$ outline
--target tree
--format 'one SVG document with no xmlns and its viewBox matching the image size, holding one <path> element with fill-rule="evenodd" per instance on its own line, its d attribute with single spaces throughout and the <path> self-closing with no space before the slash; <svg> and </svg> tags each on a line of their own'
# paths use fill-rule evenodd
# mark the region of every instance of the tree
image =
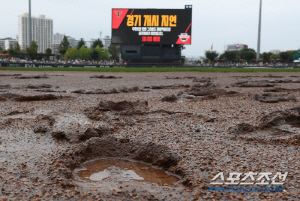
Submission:
<svg viewBox="0 0 300 201">
<path fill-rule="evenodd" d="M 117 45 L 113 45 L 111 44 L 108 49 L 110 56 L 111 54 L 111 59 L 114 60 L 119 61 L 120 48 L 121 47 Z"/>
<path fill-rule="evenodd" d="M 99 46 L 95 46 L 97 47 L 93 50 L 96 50 L 98 53 L 99 54 L 98 59 L 102 60 L 101 59 L 101 57 L 103 53 L 103 49 L 98 45 Z"/>
<path fill-rule="evenodd" d="M 18 42 L 17 43 L 17 44 L 14 50 L 16 50 L 14 51 L 18 53 L 21 52 L 21 49 Z"/>
<path fill-rule="evenodd" d="M 74 60 L 79 58 L 79 53 L 77 49 L 78 48 L 73 47 L 75 48 L 69 48 L 67 52 L 66 51 L 66 55 L 67 59 L 71 59 Z"/>
<path fill-rule="evenodd" d="M 225 59 L 225 53 L 219 55 L 219 59 Z"/>
<path fill-rule="evenodd" d="M 79 56 L 81 60 L 91 60 L 91 56 L 92 50 L 90 48 L 86 48 L 84 45 L 80 48 L 79 52 Z"/>
<path fill-rule="evenodd" d="M 65 35 L 61 43 L 60 44 L 59 49 L 59 53 L 63 55 L 65 55 L 65 54 L 69 48 L 70 44 L 66 36 Z"/>
<path fill-rule="evenodd" d="M 99 56 L 100 56 L 98 51 L 97 50 L 93 50 L 91 54 L 92 61 L 93 60 L 99 60 Z"/>
<path fill-rule="evenodd" d="M 87 47 L 85 46 L 85 42 L 82 37 L 81 39 L 78 43 L 77 46 L 77 48 L 79 51 L 82 47 L 83 46 Z"/>
<path fill-rule="evenodd" d="M 32 41 L 30 47 L 28 48 L 26 48 L 26 52 L 29 54 L 30 58 L 34 59 L 35 58 L 37 57 L 33 55 L 36 54 L 37 54 L 38 48 L 38 46 L 36 42 L 34 41 Z"/>
<path fill-rule="evenodd" d="M 10 47 L 7 51 L 10 56 L 14 57 L 16 52 L 11 44 Z"/>
<path fill-rule="evenodd" d="M 92 48 L 94 51 L 96 47 L 99 46 L 102 48 L 103 48 L 103 44 L 101 40 L 99 39 L 97 39 L 97 40 L 93 42 Z"/>
<path fill-rule="evenodd" d="M 100 60 L 107 60 L 105 61 L 110 60 L 109 55 L 109 50 L 108 49 L 104 49 L 104 50 L 101 55 L 100 58 Z"/>
<path fill-rule="evenodd" d="M 237 57 L 237 52 L 235 51 L 225 51 L 224 56 L 225 54 L 225 58 L 229 61 L 234 61 Z"/>
<path fill-rule="evenodd" d="M 288 60 L 287 62 L 292 63 L 294 61 L 293 57 L 295 53 L 296 55 L 297 51 L 290 51 L 286 53 L 290 54 L 289 55 Z"/>
<path fill-rule="evenodd" d="M 265 52 L 261 55 L 263 59 L 263 62 L 268 62 L 269 64 L 271 57 L 272 53 L 270 52 Z"/>
<path fill-rule="evenodd" d="M 48 48 L 47 48 L 45 52 L 47 53 L 45 54 L 52 54 L 52 49 Z"/>
<path fill-rule="evenodd" d="M 243 59 L 247 61 L 247 62 L 251 62 L 252 60 L 256 58 L 256 53 L 254 49 L 248 48 L 250 49 L 243 49 L 240 51 L 241 59 Z"/>
<path fill-rule="evenodd" d="M 38 46 L 36 42 L 34 41 L 33 40 L 29 48 L 26 48 L 26 52 L 30 54 L 37 54 L 38 48 Z"/>
<path fill-rule="evenodd" d="M 206 58 L 210 60 L 212 63 L 215 59 L 215 57 L 216 59 L 219 55 L 220 54 L 215 51 L 206 51 L 205 54 Z"/>
<path fill-rule="evenodd" d="M 1 52 L 2 54 L 3 50 L 0 46 L 0 54 Z"/>
</svg>

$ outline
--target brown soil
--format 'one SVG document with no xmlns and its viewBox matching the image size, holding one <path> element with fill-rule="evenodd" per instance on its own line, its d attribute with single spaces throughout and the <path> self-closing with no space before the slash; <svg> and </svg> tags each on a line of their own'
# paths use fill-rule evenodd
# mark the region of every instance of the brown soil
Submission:
<svg viewBox="0 0 300 201">
<path fill-rule="evenodd" d="M 259 102 L 271 103 L 275 103 L 287 101 L 296 101 L 296 97 L 294 95 L 288 94 L 282 94 L 278 95 L 274 94 L 276 95 L 269 93 L 265 93 L 261 95 L 255 94 L 253 96 L 254 100 L 261 101 Z"/>
<path fill-rule="evenodd" d="M 182 72 L 156 73 L 100 73 L 107 77 L 112 76 L 123 79 L 89 79 L 98 74 L 93 72 L 61 72 L 62 76 L 55 76 L 56 72 L 47 72 L 48 79 L 15 79 L 15 76 L 1 76 L 1 84 L 6 92 L 0 95 L 0 147 L 0 200 L 142 200 L 298 200 L 300 171 L 299 136 L 300 130 L 299 101 L 280 101 L 272 104 L 254 100 L 253 94 L 258 94 L 259 98 L 285 98 L 291 95 L 299 100 L 300 94 L 300 85 L 295 78 L 295 73 L 219 73 Z M 77 180 L 73 173 L 74 168 L 80 168 L 86 162 L 100 158 L 119 158 L 144 162 L 180 176 L 179 181 L 167 186 L 163 186 L 149 182 L 133 181 L 103 180 L 98 182 Z M 210 192 L 212 178 L 221 171 L 227 179 L 231 172 L 272 172 L 288 172 L 284 186 L 284 192 L 273 193 L 267 192 L 242 193 L 238 192 Z M 23 71 L 22 77 L 44 77 L 44 72 L 31 72 Z M 65 92 L 66 96 L 54 96 L 54 92 Z M 267 87 L 273 95 L 263 96 Z M 284 95 L 273 92 L 281 90 L 290 94 Z M 6 71 L 2 74 L 14 74 L 14 72 Z M 79 89 L 83 91 L 74 94 Z"/>
</svg>

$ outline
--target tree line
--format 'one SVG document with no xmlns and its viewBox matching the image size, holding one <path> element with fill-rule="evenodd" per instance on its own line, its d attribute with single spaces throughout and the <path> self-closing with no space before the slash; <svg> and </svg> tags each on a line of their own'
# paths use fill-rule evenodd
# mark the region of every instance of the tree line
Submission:
<svg viewBox="0 0 300 201">
<path fill-rule="evenodd" d="M 234 51 L 225 51 L 224 53 L 220 54 L 218 52 L 214 51 L 206 51 L 205 54 L 206 58 L 206 62 L 226 61 L 230 62 L 243 61 L 250 63 L 252 63 L 256 58 L 256 52 L 254 49 L 248 48 L 249 49 L 245 49 Z M 273 61 L 278 61 L 286 63 L 292 63 L 293 61 L 293 55 L 297 53 L 297 51 L 288 51 L 284 52 L 280 52 L 279 54 L 274 54 L 270 52 L 265 52 L 261 54 L 261 58 L 262 59 L 258 60 L 266 63 L 269 63 Z"/>
<path fill-rule="evenodd" d="M 102 41 L 99 39 L 93 42 L 91 48 L 86 48 L 85 41 L 81 38 L 76 47 L 71 48 L 69 41 L 65 35 L 62 41 L 59 46 L 59 51 L 60 55 L 56 55 L 58 60 L 64 58 L 74 60 L 78 59 L 87 61 L 90 60 L 98 61 L 101 60 L 114 60 L 119 61 L 120 47 L 116 45 L 110 45 L 108 49 L 104 48 Z M 32 59 L 40 59 L 45 57 L 49 60 L 49 57 L 52 53 L 52 49 L 48 48 L 45 51 L 46 54 L 38 54 L 38 46 L 36 42 L 32 40 L 31 46 L 22 51 L 18 43 L 15 48 L 11 45 L 8 50 L 2 50 L 0 46 L 0 53 L 8 54 L 12 57 L 24 58 L 28 57 Z M 26 53 L 28 54 L 21 54 Z"/>
</svg>

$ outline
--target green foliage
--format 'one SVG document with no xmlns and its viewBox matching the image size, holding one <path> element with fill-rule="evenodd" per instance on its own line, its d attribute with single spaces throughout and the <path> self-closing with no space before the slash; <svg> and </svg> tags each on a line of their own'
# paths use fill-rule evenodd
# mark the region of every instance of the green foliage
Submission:
<svg viewBox="0 0 300 201">
<path fill-rule="evenodd" d="M 47 53 L 45 54 L 51 54 L 52 53 L 52 49 L 48 48 L 47 48 L 45 52 Z"/>
<path fill-rule="evenodd" d="M 79 50 L 83 47 L 81 46 L 85 46 L 85 42 L 82 37 L 81 39 L 78 43 L 77 48 Z"/>
<path fill-rule="evenodd" d="M 224 56 L 225 54 L 225 58 L 229 61 L 235 61 L 233 60 L 237 59 L 237 51 L 225 51 Z"/>
<path fill-rule="evenodd" d="M 33 54 L 37 54 L 38 48 L 38 46 L 36 42 L 34 41 L 33 40 L 29 48 L 26 48 L 26 52 L 29 53 L 29 57 L 32 59 L 34 59 L 37 57 Z"/>
<path fill-rule="evenodd" d="M 18 42 L 17 43 L 17 44 L 14 50 L 15 50 L 16 54 L 17 53 L 21 52 L 21 49 Z"/>
<path fill-rule="evenodd" d="M 110 60 L 109 54 L 109 50 L 108 49 L 104 49 L 104 50 L 101 55 L 100 60 L 106 60 L 106 61 Z"/>
<path fill-rule="evenodd" d="M 59 53 L 63 55 L 65 55 L 65 54 L 69 48 L 70 44 L 66 36 L 65 35 L 59 47 Z"/>
<path fill-rule="evenodd" d="M 111 44 L 108 49 L 109 53 L 111 56 L 111 60 L 114 60 L 119 61 L 120 48 L 121 47 L 117 45 L 113 45 Z"/>
<path fill-rule="evenodd" d="M 30 54 L 37 54 L 38 48 L 38 46 L 36 42 L 34 41 L 33 40 L 29 48 L 26 48 L 26 52 Z"/>
<path fill-rule="evenodd" d="M 271 59 L 276 60 L 277 59 L 281 59 L 280 54 L 272 54 L 271 57 Z"/>
<path fill-rule="evenodd" d="M 3 50 L 0 46 L 0 54 L 1 52 L 2 54 Z"/>
<path fill-rule="evenodd" d="M 91 60 L 91 56 L 92 50 L 89 48 L 87 48 L 83 45 L 79 50 L 79 56 L 81 60 Z"/>
<path fill-rule="evenodd" d="M 98 51 L 97 50 L 93 50 L 91 54 L 92 61 L 93 60 L 99 60 L 99 56 L 100 56 Z"/>
<path fill-rule="evenodd" d="M 219 55 L 220 54 L 215 51 L 206 51 L 205 54 L 206 58 L 210 60 L 212 62 L 219 56 Z"/>
<path fill-rule="evenodd" d="M 16 52 L 12 45 L 10 45 L 10 47 L 7 51 L 10 56 L 14 57 Z"/>
<path fill-rule="evenodd" d="M 279 54 L 281 59 L 283 62 L 287 62 L 289 58 L 289 54 L 286 52 L 280 52 Z"/>
<path fill-rule="evenodd" d="M 73 47 L 75 48 L 69 48 L 67 52 L 66 51 L 66 55 L 67 59 L 71 59 L 74 60 L 79 58 L 79 53 L 77 49 L 78 48 Z"/>
<path fill-rule="evenodd" d="M 265 52 L 260 56 L 263 58 L 263 62 L 268 62 L 268 64 L 271 60 L 270 61 L 272 53 L 270 52 Z"/>
<path fill-rule="evenodd" d="M 288 53 L 289 55 L 287 63 L 288 61 L 288 63 L 292 63 L 293 61 L 293 55 L 297 53 L 297 51 L 289 51 Z"/>
<path fill-rule="evenodd" d="M 220 53 L 219 59 L 225 59 L 225 53 L 221 54 Z"/>
<path fill-rule="evenodd" d="M 98 46 L 95 47 L 97 48 L 93 49 L 97 51 L 99 56 L 98 55 L 98 60 L 101 60 L 101 57 L 103 53 L 103 49 L 98 45 Z"/>
<path fill-rule="evenodd" d="M 240 50 L 240 58 L 247 61 L 247 62 L 251 62 L 252 60 L 256 58 L 256 53 L 254 49 L 248 48 L 250 49 L 244 49 Z"/>
<path fill-rule="evenodd" d="M 101 40 L 99 39 L 97 39 L 97 40 L 93 42 L 92 48 L 94 51 L 96 47 L 99 46 L 102 48 L 103 48 L 103 44 Z"/>
</svg>

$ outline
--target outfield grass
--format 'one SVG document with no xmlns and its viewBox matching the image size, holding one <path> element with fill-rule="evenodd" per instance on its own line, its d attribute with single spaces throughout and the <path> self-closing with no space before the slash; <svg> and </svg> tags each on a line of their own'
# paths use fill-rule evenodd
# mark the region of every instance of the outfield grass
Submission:
<svg viewBox="0 0 300 201">
<path fill-rule="evenodd" d="M 208 67 L 199 68 L 177 67 L 179 68 L 165 67 L 159 67 L 153 68 L 149 67 L 129 68 L 120 67 L 108 68 L 28 68 L 6 67 L 2 67 L 0 70 L 26 71 L 84 71 L 105 72 L 180 72 L 187 71 L 208 72 L 225 72 L 223 73 L 230 72 L 300 72 L 300 68 L 294 69 L 279 69 L 259 68 L 206 68 Z"/>
</svg>

